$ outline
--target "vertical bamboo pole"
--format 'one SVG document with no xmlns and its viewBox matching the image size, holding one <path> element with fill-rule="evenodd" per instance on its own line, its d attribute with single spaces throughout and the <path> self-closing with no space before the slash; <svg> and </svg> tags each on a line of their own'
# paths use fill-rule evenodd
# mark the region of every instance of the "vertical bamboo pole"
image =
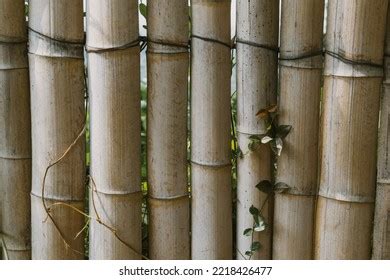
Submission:
<svg viewBox="0 0 390 280">
<path fill-rule="evenodd" d="M 250 142 L 249 137 L 253 135 L 264 135 L 267 131 L 264 123 L 256 115 L 258 111 L 276 103 L 277 83 L 277 58 L 279 19 L 279 1 L 271 1 L 265 0 L 257 1 L 237 0 L 237 126 L 238 144 L 243 154 L 243 158 L 238 158 L 237 205 L 237 258 L 242 259 L 245 252 L 251 248 L 252 237 L 243 235 L 243 231 L 247 228 L 252 228 L 253 222 L 252 215 L 248 212 L 252 204 L 259 209 L 266 203 L 262 214 L 269 225 L 264 232 L 254 232 L 253 241 L 259 241 L 263 247 L 253 254 L 252 259 L 271 259 L 271 254 L 272 201 L 254 187 L 262 180 L 271 180 L 271 151 L 268 145 L 257 145 L 254 151 L 249 151 L 248 146 Z"/>
<path fill-rule="evenodd" d="M 313 228 L 315 208 L 315 198 L 317 193 L 318 139 L 319 115 L 322 73 L 322 49 L 324 0 L 283 0 L 281 8 L 280 63 L 280 87 L 279 124 L 292 126 L 291 132 L 284 141 L 284 148 L 278 160 L 278 168 L 275 181 L 287 184 L 290 188 L 288 192 L 275 194 L 273 259 L 310 259 L 314 256 L 312 251 L 313 237 Z"/>
<path fill-rule="evenodd" d="M 23 0 L 0 0 L 0 233 L 4 241 L 9 259 L 31 259 L 30 232 L 30 202 L 31 180 L 31 138 L 30 103 L 27 50 L 26 46 L 27 36 Z"/>
<path fill-rule="evenodd" d="M 90 196 L 90 214 L 111 228 L 116 230 L 116 234 L 98 221 L 92 220 L 90 230 L 90 259 L 140 259 L 142 242 L 141 237 L 141 207 L 142 195 L 140 186 L 140 74 L 138 32 L 138 0 L 116 0 L 110 1 L 100 0 L 87 1 L 87 41 L 89 84 L 91 99 L 91 131 L 91 162 L 92 190 Z"/>
<path fill-rule="evenodd" d="M 390 9 L 388 9 L 387 22 L 387 29 L 385 46 L 384 71 L 384 78 L 382 87 L 380 121 L 378 137 L 377 182 L 374 226 L 373 237 L 373 248 L 372 259 L 390 259 L 390 164 L 388 159 L 389 155 L 390 133 L 389 127 L 390 113 L 390 35 Z"/>
<path fill-rule="evenodd" d="M 375 193 L 377 140 L 380 92 L 383 72 L 382 67 L 384 42 L 388 1 L 376 0 L 349 0 L 347 1 L 330 1 L 329 5 L 327 25 L 323 110 L 321 118 L 322 130 L 322 153 L 319 195 L 316 218 L 315 259 L 366 259 L 371 258 L 371 242 Z"/>
<path fill-rule="evenodd" d="M 30 52 L 29 56 L 31 88 L 32 148 L 32 191 L 31 195 L 32 235 L 32 259 L 84 259 L 84 234 L 77 235 L 84 225 L 84 217 L 75 211 L 72 207 L 84 211 L 85 177 L 85 142 L 83 137 L 79 137 L 85 122 L 84 96 L 83 31 L 83 0 L 30 0 L 29 5 L 29 42 Z M 70 149 L 64 158 L 48 170 L 49 165 L 55 163 L 65 152 L 69 147 Z"/>
<path fill-rule="evenodd" d="M 188 1 L 183 0 L 163 1 L 151 1 L 148 5 L 148 124 L 148 162 L 149 208 L 150 212 L 149 229 L 149 258 L 154 259 L 186 259 L 190 258 L 189 217 L 189 200 L 187 182 L 187 95 L 189 58 L 187 46 L 189 30 Z"/>
<path fill-rule="evenodd" d="M 232 253 L 231 178 L 230 143 L 230 78 L 231 72 L 230 49 L 230 0 L 192 0 L 192 59 L 191 74 L 192 102 L 191 106 L 192 150 L 192 259 L 231 259 Z"/>
</svg>

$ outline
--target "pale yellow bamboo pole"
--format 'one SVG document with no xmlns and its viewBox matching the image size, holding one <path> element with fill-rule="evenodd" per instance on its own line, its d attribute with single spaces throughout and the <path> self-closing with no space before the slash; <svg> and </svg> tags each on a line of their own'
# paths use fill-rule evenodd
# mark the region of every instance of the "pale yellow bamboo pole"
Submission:
<svg viewBox="0 0 390 280">
<path fill-rule="evenodd" d="M 376 158 L 379 106 L 382 75 L 383 51 L 388 1 L 376 0 L 349 0 L 347 1 L 330 1 L 328 9 L 323 99 L 323 112 L 321 117 L 322 137 L 320 188 L 316 216 L 315 259 L 371 259 L 372 232 L 374 209 L 376 170 Z"/>
<path fill-rule="evenodd" d="M 189 226 L 190 222 L 189 201 L 187 182 L 187 97 L 189 57 L 187 48 L 189 31 L 188 0 L 175 0 L 171 1 L 157 0 L 148 3 L 148 142 L 148 198 L 150 215 L 149 224 L 149 258 L 154 259 L 188 259 L 190 255 L 190 247 Z"/>
<path fill-rule="evenodd" d="M 230 78 L 231 72 L 230 49 L 230 0 L 192 0 L 192 39 L 191 94 L 191 128 L 192 140 L 191 144 L 192 170 L 192 259 L 232 259 L 232 222 L 230 140 Z"/>
<path fill-rule="evenodd" d="M 260 136 L 267 133 L 267 128 L 264 122 L 256 116 L 257 112 L 276 103 L 277 87 L 277 60 L 279 17 L 279 1 L 262 0 L 258 1 L 237 0 L 237 127 L 238 145 L 243 153 L 237 164 L 237 226 L 236 230 L 237 242 L 237 259 L 245 259 L 245 252 L 251 249 L 252 236 L 244 236 L 243 231 L 247 228 L 253 228 L 253 218 L 249 211 L 251 204 L 259 209 L 266 203 L 261 214 L 269 225 L 264 232 L 254 232 L 253 241 L 259 241 L 262 246 L 259 251 L 254 252 L 252 259 L 271 259 L 272 248 L 271 244 L 272 232 L 272 200 L 254 187 L 262 180 L 271 180 L 271 151 L 268 145 L 256 145 L 253 151 L 249 151 L 250 136 Z"/>
<path fill-rule="evenodd" d="M 31 195 L 32 253 L 32 259 L 84 259 L 84 233 L 77 235 L 84 225 L 84 217 L 71 207 L 84 211 L 85 183 L 85 142 L 81 132 L 84 126 L 85 119 L 84 98 L 83 29 L 83 0 L 29 0 L 29 7 L 29 54 L 31 89 L 32 149 L 32 191 Z M 50 165 L 56 162 L 70 148 L 71 148 L 64 158 L 55 165 L 48 169 Z"/>
<path fill-rule="evenodd" d="M 91 259 L 140 259 L 142 242 L 141 237 L 141 207 L 142 195 L 140 187 L 140 72 L 138 33 L 138 0 L 116 0 L 110 1 L 100 0 L 88 0 L 87 5 L 87 36 L 88 70 L 90 97 L 91 164 L 92 188 L 90 196 L 90 215 L 102 221 L 105 225 L 94 219 L 91 221 L 89 250 Z"/>
<path fill-rule="evenodd" d="M 323 30 L 324 0 L 282 0 L 281 11 L 280 60 L 280 81 L 279 124 L 292 126 L 290 134 L 285 138 L 282 152 L 277 162 L 278 168 L 275 181 L 287 184 L 290 188 L 287 192 L 275 194 L 275 199 L 273 243 L 273 259 L 310 259 L 314 256 L 312 250 L 315 207 L 315 202 L 318 186 L 318 136 L 320 99 L 322 74 L 322 52 Z"/>
<path fill-rule="evenodd" d="M 31 180 L 31 125 L 27 49 L 26 45 L 27 41 L 24 0 L 0 0 L 0 234 L 3 239 L 4 246 L 9 259 L 31 259 L 30 227 L 30 202 Z"/>
<path fill-rule="evenodd" d="M 375 213 L 373 236 L 373 246 L 372 259 L 390 259 L 390 164 L 388 159 L 389 155 L 390 133 L 389 127 L 390 113 L 390 35 L 390 8 L 387 15 L 387 29 L 384 56 L 384 78 L 382 87 L 381 102 L 380 121 L 378 137 L 378 148 L 377 171 L 377 181 Z"/>
</svg>

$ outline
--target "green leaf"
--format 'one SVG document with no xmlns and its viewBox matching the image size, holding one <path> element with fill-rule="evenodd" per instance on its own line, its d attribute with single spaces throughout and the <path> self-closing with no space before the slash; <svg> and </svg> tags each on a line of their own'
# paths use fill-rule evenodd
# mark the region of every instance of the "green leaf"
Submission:
<svg viewBox="0 0 390 280">
<path fill-rule="evenodd" d="M 262 192 L 267 194 L 272 193 L 273 189 L 273 187 L 272 183 L 268 180 L 264 180 L 260 182 L 255 186 L 255 187 Z"/>
<path fill-rule="evenodd" d="M 248 228 L 244 230 L 243 235 L 248 236 L 250 236 L 252 233 L 252 228 Z"/>
<path fill-rule="evenodd" d="M 257 242 L 253 242 L 251 246 L 251 250 L 252 252 L 254 251 L 258 251 L 261 247 L 261 246 L 260 242 L 256 241 Z"/>
<path fill-rule="evenodd" d="M 266 228 L 266 223 L 264 217 L 261 215 L 259 215 L 257 221 L 257 222 L 254 228 L 254 231 L 259 232 L 264 231 Z"/>
<path fill-rule="evenodd" d="M 268 136 L 264 136 L 261 140 L 261 143 L 265 144 L 273 140 L 273 138 Z"/>
<path fill-rule="evenodd" d="M 253 141 L 251 141 L 248 145 L 249 152 L 250 151 L 252 152 L 255 151 L 255 147 L 256 143 Z"/>
<path fill-rule="evenodd" d="M 259 136 L 255 135 L 251 135 L 250 137 L 249 135 L 249 139 L 252 141 L 256 142 L 260 142 L 261 140 Z"/>
<path fill-rule="evenodd" d="M 145 4 L 141 3 L 140 5 L 139 3 L 139 8 L 141 15 L 145 17 L 146 20 L 147 16 L 147 6 Z"/>
<path fill-rule="evenodd" d="M 252 256 L 253 254 L 253 252 L 251 251 L 246 251 L 245 254 L 247 256 Z"/>
<path fill-rule="evenodd" d="M 274 187 L 274 191 L 277 193 L 283 193 L 289 190 L 291 187 L 287 185 L 288 184 L 281 182 L 277 182 L 279 183 L 276 183 Z"/>
<path fill-rule="evenodd" d="M 260 210 L 252 205 L 251 206 L 249 210 L 250 214 L 254 216 L 258 216 L 260 212 L 258 211 Z"/>
<path fill-rule="evenodd" d="M 276 133 L 276 137 L 278 137 L 282 139 L 284 139 L 290 132 L 292 128 L 292 126 L 290 125 L 279 125 L 277 128 Z"/>
</svg>

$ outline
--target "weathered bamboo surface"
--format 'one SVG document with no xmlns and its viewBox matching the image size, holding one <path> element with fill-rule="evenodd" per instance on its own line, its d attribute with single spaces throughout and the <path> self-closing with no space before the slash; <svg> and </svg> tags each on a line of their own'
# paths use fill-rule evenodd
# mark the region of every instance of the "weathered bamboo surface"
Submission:
<svg viewBox="0 0 390 280">
<path fill-rule="evenodd" d="M 140 186 L 140 76 L 138 33 L 138 1 L 117 0 L 111 1 L 87 1 L 87 34 L 88 72 L 90 97 L 91 173 L 90 213 L 95 219 L 91 220 L 89 250 L 91 259 L 140 259 L 142 242 L 141 231 L 141 206 L 142 196 Z"/>
<path fill-rule="evenodd" d="M 284 141 L 284 148 L 278 160 L 278 168 L 275 181 L 287 184 L 290 188 L 287 193 L 275 194 L 273 259 L 311 259 L 312 255 L 314 211 L 314 202 L 317 191 L 318 139 L 319 115 L 322 73 L 322 40 L 324 0 L 283 0 L 281 7 L 280 66 L 280 80 L 279 125 L 292 125 L 291 132 Z"/>
<path fill-rule="evenodd" d="M 30 0 L 29 5 L 29 54 L 31 89 L 32 149 L 32 190 L 31 194 L 32 254 L 32 259 L 84 259 L 84 233 L 77 235 L 84 225 L 84 217 L 75 211 L 72 207 L 84 211 L 85 185 L 85 142 L 83 136 L 78 137 L 82 131 L 85 120 L 84 96 L 83 31 L 83 0 L 50 0 L 46 1 Z M 70 147 L 70 150 L 62 160 L 48 170 L 49 165 L 57 161 Z"/>
<path fill-rule="evenodd" d="M 272 248 L 271 244 L 272 234 L 272 200 L 254 187 L 262 180 L 271 180 L 271 151 L 268 145 L 257 145 L 253 151 L 249 151 L 248 146 L 250 142 L 249 136 L 260 136 L 267 133 L 265 122 L 256 116 L 257 112 L 276 103 L 277 85 L 277 59 L 279 16 L 279 1 L 256 1 L 238 0 L 237 5 L 237 123 L 238 145 L 243 154 L 243 158 L 238 158 L 237 167 L 238 172 L 237 179 L 237 226 L 236 230 L 237 242 L 237 259 L 243 259 L 246 251 L 250 250 L 252 237 L 243 235 L 244 229 L 253 227 L 253 218 L 249 211 L 251 204 L 259 209 L 266 203 L 262 214 L 269 226 L 262 232 L 254 232 L 253 241 L 259 241 L 263 247 L 253 254 L 252 259 L 271 259 Z"/>
<path fill-rule="evenodd" d="M 191 149 L 192 173 L 192 259 L 232 259 L 232 217 L 231 213 L 232 207 L 231 193 L 230 126 L 230 79 L 231 71 L 230 48 L 230 0 L 193 0 L 192 5 L 192 38 L 191 93 L 191 117 L 192 145 Z"/>
<path fill-rule="evenodd" d="M 25 259 L 31 259 L 30 222 L 31 162 L 31 134 L 30 101 L 27 51 L 27 36 L 24 9 L 24 0 L 0 0 L 0 7 L 0 234 L 5 244 L 7 257 L 12 260 Z"/>
<path fill-rule="evenodd" d="M 321 119 L 322 131 L 322 150 L 319 198 L 317 208 L 315 242 L 315 259 L 371 259 L 371 239 L 374 209 L 376 170 L 376 155 L 380 93 L 383 73 L 382 68 L 384 42 L 388 1 L 361 1 L 333 1 L 329 2 L 324 78 L 323 101 L 323 111 Z"/>
<path fill-rule="evenodd" d="M 190 218 L 187 176 L 187 107 L 188 73 L 189 64 L 188 43 L 189 27 L 188 29 L 189 9 L 187 1 L 180 0 L 172 1 L 153 1 L 148 4 L 148 123 L 148 141 L 147 145 L 149 198 L 149 258 L 154 259 L 190 259 L 190 254 Z"/>
<path fill-rule="evenodd" d="M 378 137 L 377 174 L 377 184 L 375 206 L 375 212 L 373 238 L 373 244 L 372 259 L 390 259 L 390 167 L 388 157 L 389 153 L 390 135 L 389 125 L 390 111 L 390 33 L 390 10 L 389 8 L 387 18 L 387 29 L 384 56 L 384 78 L 382 87 L 379 128 Z"/>
</svg>

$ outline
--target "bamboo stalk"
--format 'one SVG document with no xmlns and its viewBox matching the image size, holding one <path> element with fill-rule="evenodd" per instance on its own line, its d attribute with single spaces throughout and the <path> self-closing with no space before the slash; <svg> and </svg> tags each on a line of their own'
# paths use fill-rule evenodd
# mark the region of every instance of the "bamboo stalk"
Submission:
<svg viewBox="0 0 390 280">
<path fill-rule="evenodd" d="M 183 0 L 175 0 L 173 1 L 151 1 L 148 5 L 148 124 L 148 183 L 149 187 L 148 200 L 150 213 L 149 226 L 149 255 L 151 259 L 189 259 L 190 255 L 189 221 L 189 202 L 187 182 L 187 99 L 189 58 L 188 51 L 188 2 Z"/>
<path fill-rule="evenodd" d="M 90 129 L 91 141 L 91 175 L 93 179 L 93 189 L 90 195 L 90 215 L 97 219 L 91 221 L 89 250 L 91 259 L 140 259 L 142 242 L 141 237 L 141 206 L 142 196 L 140 186 L 140 92 L 138 28 L 138 1 L 116 0 L 112 1 L 96 0 L 87 2 L 87 39 L 89 86 L 91 97 L 90 101 L 91 123 Z"/>
<path fill-rule="evenodd" d="M 388 161 L 390 134 L 389 126 L 390 102 L 390 36 L 390 8 L 387 15 L 387 29 L 384 56 L 384 78 L 382 88 L 381 100 L 380 121 L 378 136 L 377 183 L 375 206 L 375 214 L 373 236 L 373 246 L 372 259 L 390 259 L 390 166 Z"/>
<path fill-rule="evenodd" d="M 4 257 L 12 260 L 31 259 L 30 218 L 31 165 L 31 134 L 30 111 L 30 100 L 28 70 L 28 61 L 26 53 L 27 36 L 24 9 L 24 0 L 0 0 L 0 7 L 0 234 L 2 238 Z"/>
<path fill-rule="evenodd" d="M 311 259 L 313 255 L 312 247 L 313 241 L 314 204 L 317 191 L 317 179 L 319 110 L 322 74 L 322 40 L 324 0 L 283 0 L 281 8 L 280 79 L 280 85 L 279 124 L 292 126 L 291 132 L 284 141 L 284 148 L 278 160 L 278 168 L 275 181 L 287 184 L 290 188 L 288 192 L 275 194 L 273 259 Z"/>
<path fill-rule="evenodd" d="M 237 259 L 244 259 L 244 253 L 251 248 L 252 237 L 243 235 L 243 231 L 247 228 L 252 228 L 253 219 L 248 209 L 253 205 L 259 210 L 268 196 L 254 187 L 262 180 L 271 180 L 271 151 L 268 145 L 257 145 L 253 151 L 249 151 L 250 136 L 254 135 L 258 136 L 266 134 L 267 130 L 265 124 L 256 115 L 258 111 L 276 103 L 277 83 L 277 53 L 279 21 L 279 1 L 255 1 L 237 0 L 237 7 L 237 124 L 238 144 L 244 156 L 238 159 L 237 166 L 237 229 Z M 254 232 L 253 241 L 259 241 L 262 246 L 259 251 L 255 252 L 251 259 L 271 259 L 272 248 L 271 244 L 272 232 L 272 200 L 268 199 L 262 213 L 269 226 L 264 232 Z M 267 46 L 268 48 L 250 45 L 243 42 Z"/>
<path fill-rule="evenodd" d="M 192 165 L 192 259 L 230 259 L 232 255 L 232 235 L 231 192 L 230 129 L 230 78 L 231 72 L 230 49 L 230 0 L 192 0 L 192 41 L 191 90 L 192 94 L 191 103 L 192 147 L 191 151 Z"/>
<path fill-rule="evenodd" d="M 85 184 L 85 141 L 78 137 L 84 125 L 85 118 L 84 99 L 83 28 L 83 0 L 30 0 L 29 5 L 29 40 L 30 52 L 29 56 L 31 88 L 32 149 L 32 190 L 31 194 L 32 254 L 32 259 L 84 259 L 84 234 L 76 235 L 84 227 L 84 217 L 71 208 L 84 210 Z M 49 169 L 49 165 L 57 161 L 69 147 L 72 147 L 63 159 Z M 59 202 L 65 204 L 54 206 L 50 205 Z M 71 144 L 77 139 L 75 146 Z"/>
<path fill-rule="evenodd" d="M 348 1 L 329 1 L 326 47 L 327 54 L 325 58 L 323 112 L 321 119 L 322 131 L 322 151 L 319 198 L 317 208 L 315 242 L 315 259 L 371 259 L 371 238 L 374 209 L 376 170 L 376 156 L 380 92 L 383 73 L 382 69 L 383 51 L 388 1 L 372 0 L 359 1 L 352 0 Z"/>
</svg>

